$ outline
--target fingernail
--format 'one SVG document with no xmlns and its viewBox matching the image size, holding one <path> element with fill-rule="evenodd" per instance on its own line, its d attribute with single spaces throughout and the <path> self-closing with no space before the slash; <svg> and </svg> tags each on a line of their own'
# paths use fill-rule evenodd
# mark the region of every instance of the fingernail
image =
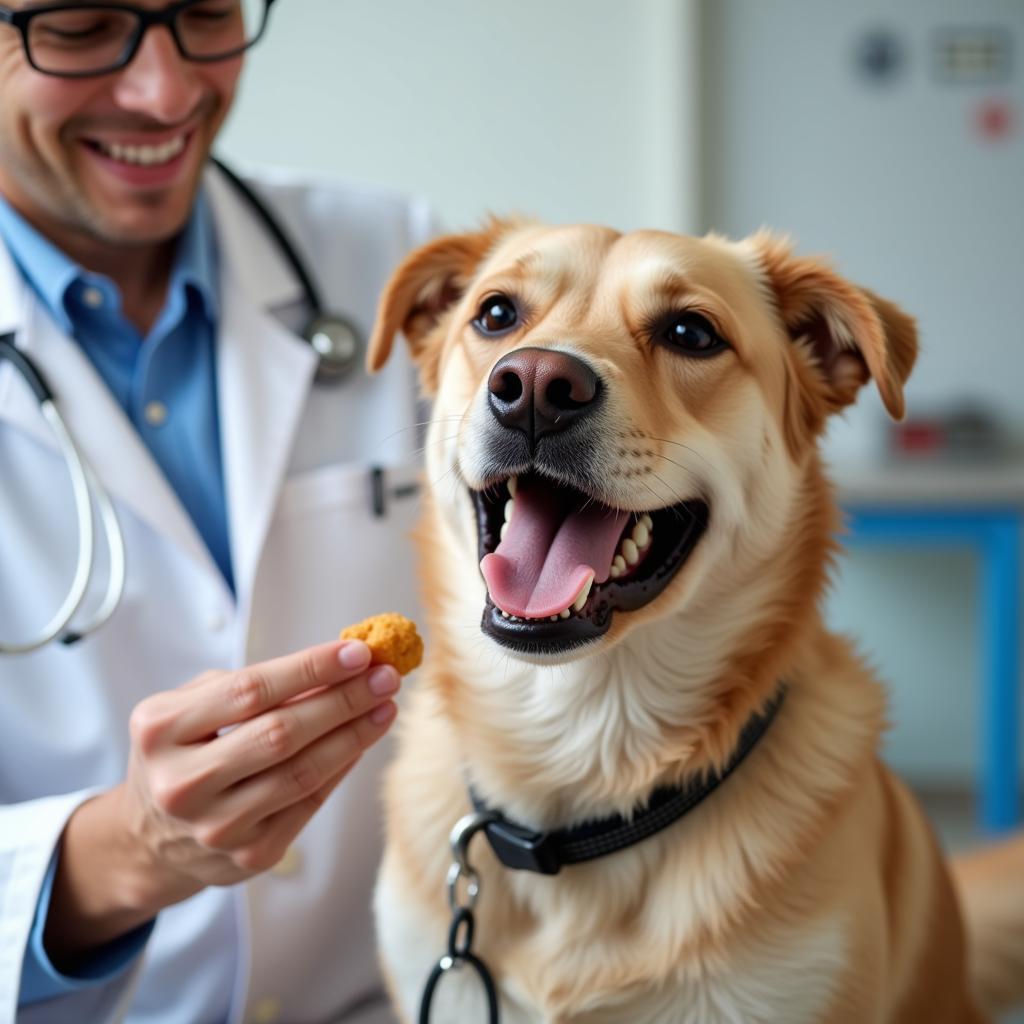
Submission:
<svg viewBox="0 0 1024 1024">
<path fill-rule="evenodd" d="M 388 723 L 395 715 L 397 710 L 395 705 L 390 701 L 375 708 L 369 713 L 369 717 L 372 723 L 379 726 Z"/>
<path fill-rule="evenodd" d="M 371 653 L 367 645 L 363 641 L 353 640 L 345 643 L 339 650 L 339 662 L 345 668 L 351 670 L 359 670 L 364 668 L 369 664 Z"/>
<path fill-rule="evenodd" d="M 380 665 L 372 671 L 368 677 L 368 684 L 372 693 L 377 696 L 386 696 L 398 691 L 400 684 L 400 678 L 397 672 L 391 665 Z"/>
</svg>

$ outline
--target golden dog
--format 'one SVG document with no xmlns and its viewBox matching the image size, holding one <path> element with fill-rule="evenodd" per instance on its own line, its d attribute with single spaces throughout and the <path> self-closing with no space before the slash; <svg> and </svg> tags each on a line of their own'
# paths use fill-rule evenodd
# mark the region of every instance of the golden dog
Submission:
<svg viewBox="0 0 1024 1024">
<path fill-rule="evenodd" d="M 825 630 L 819 608 L 840 521 L 816 448 L 827 421 L 871 378 L 892 416 L 903 415 L 903 386 L 916 357 L 915 324 L 897 308 L 763 232 L 744 241 L 495 221 L 477 233 L 441 238 L 407 258 L 383 295 L 368 361 L 379 369 L 400 330 L 409 342 L 433 407 L 427 443 L 429 492 L 419 540 L 431 639 L 426 666 L 402 716 L 399 753 L 387 783 L 388 843 L 376 899 L 380 941 L 394 1001 L 406 1021 L 415 1020 L 424 982 L 448 944 L 449 831 L 474 805 L 529 835 L 612 821 L 625 830 L 652 821 L 654 803 L 700 789 L 701 802 L 626 848 L 549 873 L 509 870 L 481 837 L 468 850 L 481 881 L 473 935 L 459 934 L 497 981 L 503 1024 L 609 1024 L 749 1022 L 963 1022 L 983 1020 L 970 989 L 961 912 L 937 845 L 913 797 L 877 758 L 885 710 L 882 688 L 845 640 Z M 471 1024 L 488 1019 L 478 979 L 466 967 L 442 975 L 431 1020 Z"/>
</svg>

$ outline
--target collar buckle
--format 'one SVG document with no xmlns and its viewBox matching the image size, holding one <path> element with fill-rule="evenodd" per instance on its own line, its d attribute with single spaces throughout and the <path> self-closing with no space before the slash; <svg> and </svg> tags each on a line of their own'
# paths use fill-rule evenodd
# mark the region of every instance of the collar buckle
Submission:
<svg viewBox="0 0 1024 1024">
<path fill-rule="evenodd" d="M 556 875 L 562 867 L 562 861 L 558 854 L 553 834 L 549 832 L 535 832 L 503 819 L 497 819 L 487 824 L 484 830 L 492 849 L 499 860 L 507 867 L 520 870 L 527 870 L 546 875 Z"/>
</svg>

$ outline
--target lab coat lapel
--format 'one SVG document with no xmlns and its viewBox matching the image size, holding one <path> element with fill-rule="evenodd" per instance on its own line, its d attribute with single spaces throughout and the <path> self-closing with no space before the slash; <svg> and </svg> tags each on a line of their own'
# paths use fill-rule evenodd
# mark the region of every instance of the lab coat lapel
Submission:
<svg viewBox="0 0 1024 1024">
<path fill-rule="evenodd" d="M 16 331 L 16 344 L 36 362 L 48 383 L 72 437 L 104 486 L 157 532 L 167 537 L 197 564 L 222 578 L 194 524 L 136 431 L 80 347 L 60 330 L 24 283 L 5 250 L 0 245 L 0 329 Z M 56 441 L 33 396 L 10 366 L 0 363 L 0 419 L 47 445 L 60 458 Z"/>
<path fill-rule="evenodd" d="M 218 353 L 218 385 L 224 471 L 235 582 L 240 603 L 244 604 L 251 594 L 257 566 L 300 419 L 318 362 L 312 348 L 249 300 L 245 290 L 226 275 L 222 276 L 223 322 Z"/>
<path fill-rule="evenodd" d="M 221 328 L 218 349 L 218 393 L 225 483 L 234 574 L 239 603 L 244 606 L 251 596 L 257 565 L 318 361 L 310 345 L 283 327 L 268 310 L 301 297 L 301 288 L 274 242 L 246 204 L 214 169 L 203 181 L 215 220 L 220 260 Z"/>
<path fill-rule="evenodd" d="M 17 331 L 21 326 L 24 316 L 25 294 L 27 290 L 5 246 L 0 243 L 0 334 Z"/>
</svg>

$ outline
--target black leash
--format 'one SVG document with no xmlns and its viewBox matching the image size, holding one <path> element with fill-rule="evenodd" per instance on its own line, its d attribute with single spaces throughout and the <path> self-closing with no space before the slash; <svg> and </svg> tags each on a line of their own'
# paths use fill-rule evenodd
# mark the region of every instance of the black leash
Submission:
<svg viewBox="0 0 1024 1024">
<path fill-rule="evenodd" d="M 435 989 L 439 980 L 448 970 L 456 969 L 464 963 L 474 967 L 484 987 L 488 1004 L 488 1017 L 490 1024 L 499 1024 L 499 1012 L 496 988 L 493 980 L 485 964 L 469 950 L 473 936 L 473 918 L 470 910 L 462 908 L 455 915 L 449 933 L 448 952 L 435 966 L 428 979 L 422 999 L 419 1020 L 419 1024 L 429 1024 L 430 1012 Z M 459 929 L 465 926 L 465 941 L 460 944 L 458 938 Z"/>
<path fill-rule="evenodd" d="M 475 812 L 461 818 L 449 836 L 454 859 L 447 876 L 448 898 L 453 916 L 449 931 L 447 952 L 440 958 L 430 974 L 421 1000 L 419 1024 L 430 1024 L 431 1007 L 438 982 L 449 971 L 458 969 L 467 964 L 474 969 L 483 985 L 487 999 L 489 1024 L 499 1024 L 499 1010 L 496 986 L 484 962 L 471 951 L 475 924 L 472 912 L 480 892 L 479 875 L 469 863 L 467 853 L 469 841 L 494 818 L 488 812 Z M 466 880 L 466 894 L 464 902 L 459 893 L 459 881 Z"/>
</svg>

